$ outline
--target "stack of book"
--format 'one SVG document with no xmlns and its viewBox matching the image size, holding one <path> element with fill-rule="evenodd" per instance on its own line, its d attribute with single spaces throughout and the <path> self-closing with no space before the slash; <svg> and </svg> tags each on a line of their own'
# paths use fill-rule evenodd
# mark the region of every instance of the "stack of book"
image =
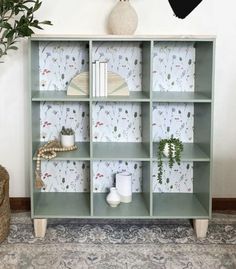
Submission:
<svg viewBox="0 0 236 269">
<path fill-rule="evenodd" d="M 92 91 L 93 97 L 107 97 L 108 93 L 108 81 L 107 62 L 94 61 L 96 62 L 92 63 L 92 68 L 93 84 Z"/>
</svg>

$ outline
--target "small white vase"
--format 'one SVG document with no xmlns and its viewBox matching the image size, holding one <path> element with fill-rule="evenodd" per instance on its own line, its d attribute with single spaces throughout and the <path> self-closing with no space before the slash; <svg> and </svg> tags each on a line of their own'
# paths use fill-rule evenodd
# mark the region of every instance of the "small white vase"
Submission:
<svg viewBox="0 0 236 269">
<path fill-rule="evenodd" d="M 166 144 L 165 145 L 163 152 L 163 153 L 165 157 L 169 157 L 169 144 L 168 143 Z M 171 145 L 173 149 L 173 157 L 175 157 L 176 153 L 175 146 L 172 142 Z"/>
<path fill-rule="evenodd" d="M 62 147 L 66 147 L 65 148 L 74 146 L 75 142 L 75 135 L 62 135 L 61 133 L 61 143 Z"/>
<path fill-rule="evenodd" d="M 116 5 L 111 12 L 109 16 L 108 22 L 108 26 L 111 33 L 117 35 L 130 35 L 134 34 L 135 30 L 137 29 L 138 21 L 138 17 L 136 12 L 132 6 L 130 4 L 128 0 L 120 0 Z"/>
<path fill-rule="evenodd" d="M 117 207 L 120 203 L 120 196 L 117 190 L 117 188 L 113 187 L 112 188 L 111 186 L 110 191 L 106 198 L 107 203 L 112 207 Z"/>
</svg>

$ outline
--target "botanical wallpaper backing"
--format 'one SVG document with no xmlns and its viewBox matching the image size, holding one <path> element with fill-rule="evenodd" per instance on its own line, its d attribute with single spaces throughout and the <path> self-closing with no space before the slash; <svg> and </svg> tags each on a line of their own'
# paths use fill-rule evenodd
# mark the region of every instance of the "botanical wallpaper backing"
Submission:
<svg viewBox="0 0 236 269">
<path fill-rule="evenodd" d="M 153 141 L 158 143 L 161 139 L 170 138 L 172 134 L 175 138 L 179 138 L 183 142 L 193 142 L 193 138 L 194 116 L 194 105 L 187 103 L 153 103 Z"/>
<path fill-rule="evenodd" d="M 66 91 L 68 85 L 71 79 L 76 75 L 84 71 L 88 71 L 89 57 L 88 43 L 84 42 L 67 42 L 39 42 L 39 78 L 40 86 L 39 90 L 56 91 Z"/>
<path fill-rule="evenodd" d="M 45 187 L 42 191 L 51 192 L 90 192 L 90 179 L 89 166 L 89 162 L 84 161 L 42 161 L 41 166 L 42 180 L 44 181 Z"/>
<path fill-rule="evenodd" d="M 40 90 L 66 90 L 69 81 L 77 74 L 88 69 L 88 44 L 81 42 L 39 42 Z M 93 102 L 92 107 L 92 138 L 94 142 L 142 142 L 142 108 L 140 103 L 104 102 Z M 194 72 L 195 50 L 191 42 L 182 43 L 176 42 L 169 43 L 157 42 L 154 47 L 153 71 L 154 75 L 153 84 L 154 90 L 163 91 L 194 91 Z M 62 126 L 74 128 L 76 136 L 76 141 L 89 141 L 90 137 L 89 122 L 89 102 L 40 102 L 40 141 L 47 141 L 58 137 Z M 124 43 L 120 42 L 93 42 L 92 60 L 108 61 L 108 70 L 121 74 L 126 80 L 131 91 L 141 91 L 142 57 L 142 49 L 139 42 Z M 153 103 L 153 125 L 152 133 L 154 142 L 173 135 L 185 142 L 193 142 L 194 110 L 193 104 L 173 103 Z M 42 174 L 46 187 L 44 191 L 67 191 L 78 192 L 89 191 L 90 180 L 89 173 L 89 162 L 57 161 L 43 161 L 42 166 Z M 132 173 L 133 179 L 132 186 L 134 192 L 142 192 L 142 162 L 124 161 L 97 161 L 92 163 L 94 192 L 104 192 L 114 184 L 114 176 L 117 172 L 126 171 Z M 157 162 L 154 162 L 152 175 L 154 192 L 192 192 L 193 168 L 193 163 L 183 162 L 180 166 L 175 165 L 171 171 L 165 162 L 164 165 L 163 184 L 158 184 L 157 179 Z"/>
<path fill-rule="evenodd" d="M 128 172 L 132 174 L 132 191 L 135 192 L 141 192 L 142 190 L 142 164 L 141 162 L 137 162 L 129 161 L 130 162 L 122 161 L 97 161 L 93 162 L 93 182 L 94 192 L 107 192 L 110 187 L 115 186 L 115 177 L 116 173 L 123 172 Z"/>
<path fill-rule="evenodd" d="M 141 112 L 141 105 L 138 103 L 102 102 L 94 103 L 92 111 L 93 133 L 93 141 L 96 142 L 142 142 L 141 131 L 141 121 L 142 117 Z"/>
<path fill-rule="evenodd" d="M 163 162 L 163 169 L 162 184 L 159 184 L 158 179 L 157 181 L 158 169 L 158 164 L 157 162 L 153 162 L 153 172 L 152 176 L 153 180 L 153 188 L 154 192 L 181 192 L 186 193 L 190 192 L 190 194 L 193 190 L 193 163 L 191 162 L 182 162 L 179 166 L 178 164 L 174 164 L 173 168 L 171 170 L 168 166 L 168 162 Z"/>
<path fill-rule="evenodd" d="M 62 126 L 64 126 L 67 128 L 71 128 L 75 131 L 75 135 L 76 141 L 89 141 L 89 107 L 87 103 L 83 102 L 78 103 L 76 102 L 41 102 L 40 107 L 40 137 L 41 141 L 47 141 L 59 138 L 59 134 L 61 130 Z"/>
<path fill-rule="evenodd" d="M 108 70 L 118 74 L 125 79 L 128 85 L 130 91 L 141 91 L 142 87 L 142 50 L 140 42 L 94 42 L 93 45 L 92 57 L 93 61 L 98 60 L 103 62 L 104 61 L 108 63 Z"/>
<path fill-rule="evenodd" d="M 195 62 L 195 50 L 193 42 L 156 42 L 153 49 L 154 58 L 153 59 L 153 91 L 181 91 L 183 92 L 188 91 L 194 91 L 194 84 Z"/>
</svg>

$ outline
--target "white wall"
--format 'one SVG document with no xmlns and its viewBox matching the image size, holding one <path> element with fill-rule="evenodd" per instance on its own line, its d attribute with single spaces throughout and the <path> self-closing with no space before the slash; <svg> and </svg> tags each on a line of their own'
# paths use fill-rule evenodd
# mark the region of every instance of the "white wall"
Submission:
<svg viewBox="0 0 236 269">
<path fill-rule="evenodd" d="M 187 35 L 210 34 L 217 35 L 216 64 L 215 97 L 214 152 L 213 197 L 236 197 L 236 126 L 235 122 L 236 110 L 236 70 L 235 66 L 236 58 L 236 18 L 235 14 L 236 4 L 235 0 L 226 0 L 227 7 L 222 6 L 222 1 L 205 0 L 183 21 L 174 16 L 167 0 L 137 0 L 132 2 L 136 9 L 139 16 L 139 25 L 136 34 L 183 34 Z M 0 163 L 7 168 L 10 174 L 10 195 L 14 197 L 29 196 L 29 167 L 30 163 L 27 152 L 28 148 L 27 107 L 27 42 L 19 42 L 20 49 L 16 52 L 11 52 L 5 59 L 5 63 L 0 65 Z M 106 18 L 117 0 L 72 0 L 68 1 L 62 0 L 44 0 L 41 10 L 37 13 L 40 19 L 49 19 L 54 23 L 53 27 L 45 27 L 45 31 L 37 33 L 50 34 L 106 34 Z"/>
</svg>

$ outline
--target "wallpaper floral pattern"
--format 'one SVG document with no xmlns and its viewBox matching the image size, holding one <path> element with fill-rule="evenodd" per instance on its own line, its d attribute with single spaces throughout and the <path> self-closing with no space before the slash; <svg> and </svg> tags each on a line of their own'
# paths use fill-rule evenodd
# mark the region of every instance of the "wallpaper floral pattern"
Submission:
<svg viewBox="0 0 236 269">
<path fill-rule="evenodd" d="M 90 192 L 90 175 L 89 173 L 90 169 L 89 162 L 77 161 L 42 161 L 41 168 L 42 175 L 42 179 L 45 184 L 45 188 L 41 191 L 50 192 Z"/>
<path fill-rule="evenodd" d="M 88 71 L 89 57 L 89 52 L 88 43 L 84 42 L 57 42 L 39 42 L 39 71 L 40 90 L 55 91 L 61 91 L 66 90 L 68 84 L 73 77 L 81 72 Z"/>
<path fill-rule="evenodd" d="M 193 142 L 194 115 L 194 105 L 186 103 L 182 104 L 182 103 L 178 104 L 168 103 L 153 103 L 153 141 L 158 143 L 161 139 L 170 138 L 172 134 L 175 138 L 179 138 L 183 142 Z"/>
<path fill-rule="evenodd" d="M 191 162 L 182 162 L 179 166 L 178 164 L 174 164 L 173 168 L 169 170 L 168 162 L 163 162 L 163 169 L 162 184 L 159 183 L 157 179 L 158 171 L 158 164 L 157 162 L 153 162 L 153 172 L 152 176 L 153 180 L 153 191 L 156 192 L 175 192 L 192 193 L 193 191 L 193 163 Z"/>
<path fill-rule="evenodd" d="M 89 108 L 88 104 L 83 102 L 79 103 L 71 102 L 40 102 L 40 137 L 41 141 L 47 141 L 59 138 L 59 134 L 61 130 L 62 126 L 64 126 L 67 128 L 72 128 L 75 132 L 75 137 L 76 141 L 89 141 Z"/>
<path fill-rule="evenodd" d="M 141 105 L 136 103 L 98 102 L 93 105 L 92 113 L 93 135 L 93 141 L 98 142 L 142 142 L 141 131 L 141 117 L 142 119 L 141 110 Z"/>
<path fill-rule="evenodd" d="M 39 42 L 40 91 L 48 90 L 65 91 L 69 82 L 76 74 L 88 70 L 89 50 L 87 42 Z M 153 72 L 153 87 L 155 91 L 194 91 L 194 75 L 195 49 L 192 42 L 176 43 L 156 42 L 154 47 Z M 97 102 L 92 104 L 92 138 L 94 142 L 142 142 L 142 108 L 140 103 L 104 102 Z M 76 141 L 89 141 L 90 137 L 89 122 L 89 103 L 83 102 L 40 102 L 40 141 L 46 141 L 57 138 L 62 126 L 70 127 L 75 130 Z M 108 61 L 108 70 L 120 74 L 127 81 L 130 91 L 142 91 L 142 47 L 140 42 L 93 42 L 92 60 Z M 193 142 L 194 112 L 194 104 L 184 103 L 153 103 L 153 141 L 157 142 L 161 139 L 173 135 L 185 142 Z M 42 191 L 57 191 L 88 192 L 90 187 L 89 162 L 57 161 L 46 162 L 42 164 L 42 175 L 47 187 Z M 92 163 L 94 192 L 105 192 L 114 184 L 115 174 L 122 171 L 129 171 L 133 176 L 133 192 L 142 192 L 142 162 L 110 161 L 97 161 Z M 183 162 L 180 166 L 175 165 L 172 170 L 168 169 L 167 163 L 164 163 L 163 183 L 160 185 L 157 180 L 158 169 L 157 162 L 153 162 L 153 192 L 192 192 L 193 166 L 192 162 Z"/>
<path fill-rule="evenodd" d="M 132 191 L 135 192 L 141 192 L 142 190 L 142 164 L 141 162 L 137 162 L 129 161 L 130 162 L 122 161 L 95 161 L 97 162 L 93 162 L 93 182 L 94 192 L 108 192 L 109 188 L 113 186 L 115 186 L 115 177 L 116 173 L 123 172 L 128 172 L 132 174 Z"/>
<path fill-rule="evenodd" d="M 92 58 L 94 62 L 96 60 L 108 62 L 108 70 L 118 74 L 125 79 L 128 85 L 130 91 L 142 91 L 142 47 L 140 42 L 94 42 L 93 45 Z"/>
<path fill-rule="evenodd" d="M 156 42 L 154 46 L 153 51 L 154 56 L 153 59 L 153 91 L 181 91 L 183 92 L 188 91 L 194 91 L 195 54 L 195 50 L 193 42 Z"/>
</svg>

